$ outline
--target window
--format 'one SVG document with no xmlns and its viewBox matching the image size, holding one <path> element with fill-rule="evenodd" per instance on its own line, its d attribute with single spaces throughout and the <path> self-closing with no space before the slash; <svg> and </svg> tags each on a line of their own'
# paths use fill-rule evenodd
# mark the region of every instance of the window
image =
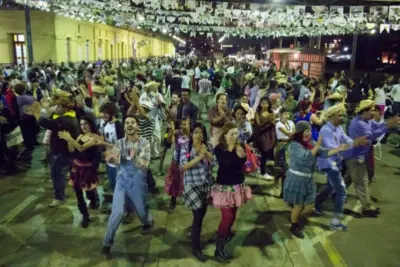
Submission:
<svg viewBox="0 0 400 267">
<path fill-rule="evenodd" d="M 102 41 L 103 40 L 99 39 L 98 44 L 98 54 L 97 52 L 98 59 L 103 59 L 103 52 L 102 45 Z"/>
<path fill-rule="evenodd" d="M 26 47 L 25 40 L 25 36 L 22 34 L 13 34 L 13 40 L 12 38 L 13 43 L 14 61 L 14 63 L 19 65 L 20 64 L 26 65 L 28 61 Z"/>
<path fill-rule="evenodd" d="M 66 57 L 67 62 L 71 62 L 71 43 L 70 45 L 71 40 L 72 39 L 68 38 L 66 40 L 66 45 L 67 59 Z"/>
</svg>

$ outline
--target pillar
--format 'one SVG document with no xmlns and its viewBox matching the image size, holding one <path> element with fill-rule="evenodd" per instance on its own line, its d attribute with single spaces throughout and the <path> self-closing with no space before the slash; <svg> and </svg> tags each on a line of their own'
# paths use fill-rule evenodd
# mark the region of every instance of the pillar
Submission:
<svg viewBox="0 0 400 267">
<path fill-rule="evenodd" d="M 356 53 L 357 47 L 358 37 L 358 33 L 354 33 L 353 35 L 352 52 L 350 68 L 350 72 L 353 72 L 355 68 Z"/>
<path fill-rule="evenodd" d="M 282 37 L 280 37 L 279 40 L 279 48 L 282 48 Z"/>
<path fill-rule="evenodd" d="M 26 32 L 26 37 L 28 54 L 28 58 L 29 62 L 33 62 L 34 60 L 33 50 L 32 39 L 31 25 L 30 16 L 30 10 L 28 5 L 25 5 L 25 14 Z"/>
</svg>

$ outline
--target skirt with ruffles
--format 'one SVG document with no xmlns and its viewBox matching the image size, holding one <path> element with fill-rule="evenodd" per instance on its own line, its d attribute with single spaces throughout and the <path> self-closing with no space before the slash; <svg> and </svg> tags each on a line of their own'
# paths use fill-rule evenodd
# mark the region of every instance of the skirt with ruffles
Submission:
<svg viewBox="0 0 400 267">
<path fill-rule="evenodd" d="M 73 162 L 70 174 L 69 184 L 73 186 L 83 190 L 88 191 L 95 189 L 98 185 L 98 180 L 97 165 L 92 162 L 83 162 L 79 160 L 75 159 Z"/>
<path fill-rule="evenodd" d="M 244 183 L 240 184 L 232 185 L 224 185 L 216 184 L 212 186 L 211 192 L 211 196 L 213 200 L 213 204 L 215 207 L 224 208 L 240 207 L 241 204 L 245 203 L 252 198 L 251 188 Z"/>
<path fill-rule="evenodd" d="M 299 176 L 287 170 L 286 177 L 283 187 L 283 199 L 286 203 L 294 205 L 309 205 L 314 203 L 315 201 L 317 189 L 313 178 Z"/>
<path fill-rule="evenodd" d="M 179 163 L 173 160 L 171 163 L 166 176 L 165 179 L 164 190 L 169 196 L 176 197 L 181 196 L 184 190 L 184 185 L 183 178 L 184 176 L 181 168 L 180 167 Z"/>
</svg>

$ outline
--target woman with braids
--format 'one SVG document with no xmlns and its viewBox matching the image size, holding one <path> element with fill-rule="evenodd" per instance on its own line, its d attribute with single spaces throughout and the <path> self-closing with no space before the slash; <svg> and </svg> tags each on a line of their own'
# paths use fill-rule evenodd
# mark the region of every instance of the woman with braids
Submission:
<svg viewBox="0 0 400 267">
<path fill-rule="evenodd" d="M 90 221 L 88 210 L 82 191 L 86 191 L 86 195 L 90 202 L 89 208 L 96 209 L 99 207 L 96 188 L 98 184 L 98 172 L 97 174 L 98 164 L 94 160 L 99 152 L 96 145 L 100 145 L 98 141 L 103 141 L 103 138 L 99 135 L 97 133 L 96 125 L 94 119 L 88 116 L 81 117 L 80 124 L 82 134 L 78 136 L 76 140 L 75 140 L 68 131 L 62 131 L 58 132 L 59 138 L 67 141 L 70 152 L 74 152 L 73 157 L 73 162 L 69 182 L 73 187 L 77 198 L 78 208 L 83 217 L 81 225 L 83 228 L 87 228 Z"/>
<path fill-rule="evenodd" d="M 174 158 L 181 166 L 184 176 L 184 190 L 183 194 L 185 205 L 192 210 L 193 218 L 192 231 L 191 235 L 192 241 L 192 254 L 201 261 L 204 262 L 208 259 L 201 251 L 200 242 L 202 223 L 207 210 L 207 207 L 210 196 L 211 187 L 213 183 L 211 170 L 214 163 L 214 158 L 206 144 L 207 140 L 207 135 L 205 126 L 200 123 L 196 123 L 192 129 L 189 142 L 179 145 L 180 149 L 177 149 L 174 154 Z"/>
<path fill-rule="evenodd" d="M 231 229 L 235 221 L 237 211 L 241 204 L 247 202 L 251 197 L 251 190 L 244 182 L 245 178 L 243 168 L 245 161 L 246 163 L 247 156 L 243 145 L 240 145 L 238 138 L 238 126 L 234 123 L 230 122 L 225 124 L 222 128 L 221 134 L 219 138 L 219 142 L 214 149 L 214 153 L 216 157 L 219 166 L 217 176 L 216 183 L 212 188 L 211 195 L 213 199 L 213 203 L 215 207 L 220 208 L 222 217 L 218 230 L 218 235 L 215 253 L 215 256 L 218 261 L 227 261 L 230 257 L 225 250 L 225 245 L 234 235 Z"/>
</svg>

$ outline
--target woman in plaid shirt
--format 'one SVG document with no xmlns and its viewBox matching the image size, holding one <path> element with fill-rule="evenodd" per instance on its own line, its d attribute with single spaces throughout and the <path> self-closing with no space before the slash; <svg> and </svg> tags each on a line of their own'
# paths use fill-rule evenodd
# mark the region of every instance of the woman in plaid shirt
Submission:
<svg viewBox="0 0 400 267">
<path fill-rule="evenodd" d="M 197 122 L 193 128 L 190 141 L 182 145 L 179 153 L 175 151 L 174 156 L 175 160 L 180 163 L 181 168 L 184 173 L 184 189 L 183 196 L 186 207 L 187 205 L 192 211 L 193 215 L 192 234 L 192 249 L 193 255 L 203 262 L 207 261 L 207 257 L 202 253 L 200 246 L 200 238 L 203 219 L 206 213 L 208 201 L 210 197 L 210 191 L 213 183 L 211 170 L 214 163 L 214 158 L 206 144 L 207 137 L 205 125 Z"/>
</svg>

